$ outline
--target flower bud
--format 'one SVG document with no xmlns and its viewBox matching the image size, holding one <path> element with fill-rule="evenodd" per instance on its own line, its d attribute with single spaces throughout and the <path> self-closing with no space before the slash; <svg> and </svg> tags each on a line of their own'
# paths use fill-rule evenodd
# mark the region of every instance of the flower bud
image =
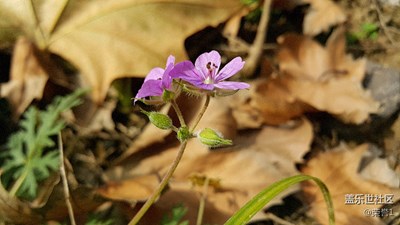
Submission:
<svg viewBox="0 0 400 225">
<path fill-rule="evenodd" d="M 222 135 L 218 132 L 214 130 L 209 128 L 206 128 L 198 132 L 197 137 L 202 143 L 210 147 L 218 147 L 228 145 L 232 145 L 232 141 L 228 139 L 224 139 Z"/>
<path fill-rule="evenodd" d="M 173 126 L 171 118 L 167 115 L 161 113 L 155 112 L 149 112 L 143 111 L 148 117 L 151 123 L 157 127 L 161 129 L 169 129 Z"/>
<path fill-rule="evenodd" d="M 182 142 L 188 140 L 188 139 L 193 137 L 193 136 L 190 132 L 188 127 L 184 126 L 182 127 L 180 127 L 177 133 L 177 137 L 180 142 Z"/>
</svg>

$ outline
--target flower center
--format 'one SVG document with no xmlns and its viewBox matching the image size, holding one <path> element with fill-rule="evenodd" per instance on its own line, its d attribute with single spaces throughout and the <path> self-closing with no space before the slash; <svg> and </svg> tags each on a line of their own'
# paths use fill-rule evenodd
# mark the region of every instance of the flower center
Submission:
<svg viewBox="0 0 400 225">
<path fill-rule="evenodd" d="M 204 80 L 204 84 L 212 84 L 213 83 L 213 79 L 209 76 Z"/>
<path fill-rule="evenodd" d="M 214 83 L 214 78 L 217 67 L 214 63 L 210 62 L 209 61 L 206 65 L 206 67 L 208 71 L 208 73 L 206 79 L 204 81 L 205 84 L 210 84 Z"/>
</svg>

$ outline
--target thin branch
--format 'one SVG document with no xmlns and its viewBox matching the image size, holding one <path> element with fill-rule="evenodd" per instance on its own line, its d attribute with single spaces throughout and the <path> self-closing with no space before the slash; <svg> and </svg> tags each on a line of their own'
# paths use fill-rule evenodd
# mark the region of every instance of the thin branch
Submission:
<svg viewBox="0 0 400 225">
<path fill-rule="evenodd" d="M 380 8 L 379 4 L 377 0 L 373 0 L 374 2 L 375 10 L 377 13 L 378 19 L 383 32 L 391 44 L 394 44 L 395 42 L 392 36 L 391 36 L 387 27 L 383 20 L 383 16 L 381 11 Z"/>
<path fill-rule="evenodd" d="M 266 218 L 271 220 L 275 222 L 273 223 L 275 223 L 282 225 L 294 225 L 294 224 L 283 219 L 271 213 L 267 213 L 266 216 Z"/>
<path fill-rule="evenodd" d="M 257 32 L 255 39 L 253 43 L 249 49 L 248 56 L 245 61 L 247 61 L 243 70 L 243 74 L 247 77 L 253 75 L 255 71 L 259 61 L 262 55 L 263 49 L 264 44 L 267 33 L 270 14 L 271 0 L 264 0 L 263 10 L 258 27 Z"/>
<path fill-rule="evenodd" d="M 203 190 L 201 196 L 199 207 L 198 214 L 197 218 L 196 225 L 202 225 L 202 221 L 204 213 L 206 198 L 207 200 L 207 195 L 209 183 L 209 179 L 207 176 L 205 179 Z"/>
<path fill-rule="evenodd" d="M 60 131 L 58 134 L 59 151 L 60 159 L 60 172 L 63 184 L 63 188 L 65 197 L 65 200 L 69 215 L 71 225 L 76 225 L 73 209 L 70 199 L 70 195 L 67 178 L 64 163 L 63 145 L 61 133 Z"/>
</svg>

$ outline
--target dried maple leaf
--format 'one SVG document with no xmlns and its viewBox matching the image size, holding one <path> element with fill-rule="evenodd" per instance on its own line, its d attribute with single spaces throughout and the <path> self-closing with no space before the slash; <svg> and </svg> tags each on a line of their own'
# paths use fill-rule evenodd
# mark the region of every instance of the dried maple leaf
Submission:
<svg viewBox="0 0 400 225">
<path fill-rule="evenodd" d="M 308 37 L 294 34 L 289 34 L 278 37 L 278 41 L 280 48 L 278 55 L 280 70 L 283 75 L 282 82 L 294 98 L 308 104 L 321 111 L 326 111 L 337 116 L 346 122 L 357 123 L 362 123 L 367 119 L 370 113 L 377 112 L 379 104 L 372 99 L 369 92 L 365 91 L 362 86 L 362 81 L 365 74 L 365 59 L 354 60 L 345 53 L 345 39 L 343 29 L 340 28 L 330 35 L 325 48 L 315 41 Z"/>
<path fill-rule="evenodd" d="M 91 87 L 93 99 L 97 102 L 102 102 L 112 81 L 121 77 L 133 76 L 142 77 L 149 72 L 151 68 L 165 64 L 166 57 L 171 54 L 175 55 L 178 61 L 185 59 L 184 40 L 194 32 L 208 25 L 216 25 L 222 22 L 242 7 L 240 1 L 232 0 L 214 1 L 210 0 L 151 1 L 125 0 L 116 1 L 110 0 L 78 1 L 80 0 L 39 1 L 15 0 L 17 1 L 0 1 L 0 40 L 9 43 L 17 36 L 22 34 L 31 39 L 39 48 L 59 55 L 70 62 L 80 70 L 84 85 Z"/>
<path fill-rule="evenodd" d="M 343 146 L 337 148 L 321 154 L 309 161 L 306 166 L 300 170 L 304 173 L 319 178 L 327 185 L 332 197 L 336 219 L 336 224 L 347 225 L 381 224 L 378 217 L 373 216 L 369 213 L 380 208 L 383 204 L 378 204 L 374 197 L 372 203 L 366 203 L 366 196 L 377 196 L 394 195 L 393 202 L 400 198 L 400 188 L 391 188 L 380 183 L 367 180 L 362 178 L 358 172 L 360 161 L 363 155 L 368 148 L 368 144 L 363 144 L 353 149 Z M 305 182 L 303 186 L 303 190 L 307 195 L 312 207 L 311 211 L 314 216 L 323 224 L 328 221 L 326 207 L 323 197 L 319 189 L 313 184 Z M 351 204 L 351 202 L 346 204 L 346 194 L 359 195 L 362 199 L 360 204 L 355 203 Z"/>
<path fill-rule="evenodd" d="M 346 21 L 346 15 L 342 9 L 335 3 L 330 0 L 301 0 L 301 2 L 310 4 L 310 8 L 305 17 L 303 23 L 303 33 L 307 35 L 311 35 L 313 36 L 318 34 L 324 31 L 327 31 L 331 26 L 342 23 L 342 22 Z"/>
</svg>

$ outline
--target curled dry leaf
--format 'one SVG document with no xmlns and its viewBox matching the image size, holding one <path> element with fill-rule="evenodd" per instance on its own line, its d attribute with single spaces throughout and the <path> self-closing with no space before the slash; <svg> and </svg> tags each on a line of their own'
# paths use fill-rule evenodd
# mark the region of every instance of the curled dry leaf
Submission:
<svg viewBox="0 0 400 225">
<path fill-rule="evenodd" d="M 252 92 L 249 101 L 244 106 L 248 105 L 250 109 L 249 110 L 253 115 L 256 111 L 262 119 L 262 123 L 266 124 L 278 125 L 284 123 L 295 118 L 302 116 L 304 112 L 313 111 L 315 110 L 305 103 L 296 99 L 290 92 L 285 85 L 284 80 L 280 77 L 274 77 L 267 79 L 261 79 L 253 83 L 252 88 Z M 239 107 L 239 111 L 242 107 Z M 256 118 L 258 116 L 252 116 Z"/>
<path fill-rule="evenodd" d="M 38 52 L 36 48 L 28 39 L 21 37 L 16 43 L 14 48 L 12 61 L 12 65 L 10 77 L 10 81 L 1 85 L 1 97 L 6 97 L 9 101 L 14 109 L 14 116 L 18 118 L 21 115 L 34 99 L 41 99 L 43 94 L 44 89 L 48 79 L 48 74 L 43 65 L 49 62 L 41 62 L 37 56 Z"/>
<path fill-rule="evenodd" d="M 43 218 L 38 214 L 34 212 L 27 202 L 23 202 L 16 198 L 17 197 L 12 196 L 4 189 L 2 185 L 0 185 L 0 217 L 2 222 L 9 222 L 15 224 L 25 224 L 30 225 L 39 224 Z"/>
<path fill-rule="evenodd" d="M 306 3 L 310 4 L 310 8 L 305 17 L 303 23 L 303 34 L 314 36 L 322 32 L 328 31 L 328 29 L 332 26 L 342 23 L 346 20 L 346 15 L 344 11 L 335 3 L 330 0 L 301 0 L 302 3 Z"/>
<path fill-rule="evenodd" d="M 205 0 L 154 1 L 122 0 L 118 1 L 110 0 L 81 1 L 77 0 L 45 1 L 35 1 L 17 0 L 17 1 L 0 1 L 0 41 L 12 41 L 16 35 L 22 34 L 30 38 L 39 48 L 59 55 L 70 62 L 81 71 L 83 84 L 92 87 L 92 98 L 97 102 L 102 102 L 111 83 L 115 79 L 130 76 L 142 77 L 149 72 L 151 68 L 165 64 L 165 59 L 171 54 L 175 55 L 178 61 L 185 59 L 184 40 L 194 32 L 209 25 L 216 26 L 242 7 L 241 2 L 234 0 L 227 0 L 219 1 Z"/>
<path fill-rule="evenodd" d="M 330 37 L 325 48 L 310 38 L 301 35 L 291 34 L 281 36 L 277 39 L 280 46 L 278 54 L 279 65 L 283 76 L 282 81 L 283 84 L 294 98 L 307 104 L 321 111 L 326 111 L 337 116 L 344 121 L 358 124 L 364 122 L 368 117 L 370 113 L 377 113 L 379 105 L 362 86 L 362 82 L 365 74 L 365 59 L 353 60 L 351 56 L 346 55 L 345 50 L 345 39 L 343 29 L 338 28 Z"/>
<path fill-rule="evenodd" d="M 336 219 L 336 224 L 347 225 L 381 224 L 378 217 L 370 216 L 364 213 L 381 208 L 382 204 L 377 203 L 375 197 L 372 204 L 365 203 L 365 195 L 379 196 L 394 195 L 393 202 L 400 198 L 400 188 L 391 188 L 383 184 L 363 179 L 358 172 L 359 165 L 364 153 L 368 150 L 369 144 L 364 144 L 351 149 L 345 146 L 341 146 L 328 152 L 322 153 L 310 160 L 307 164 L 301 171 L 306 174 L 319 178 L 327 185 L 332 197 Z M 319 188 L 312 183 L 305 182 L 303 186 L 303 190 L 306 194 L 311 204 L 313 216 L 322 224 L 327 224 L 328 218 L 325 202 Z M 364 202 L 360 204 L 345 204 L 346 194 L 360 194 Z"/>
</svg>

